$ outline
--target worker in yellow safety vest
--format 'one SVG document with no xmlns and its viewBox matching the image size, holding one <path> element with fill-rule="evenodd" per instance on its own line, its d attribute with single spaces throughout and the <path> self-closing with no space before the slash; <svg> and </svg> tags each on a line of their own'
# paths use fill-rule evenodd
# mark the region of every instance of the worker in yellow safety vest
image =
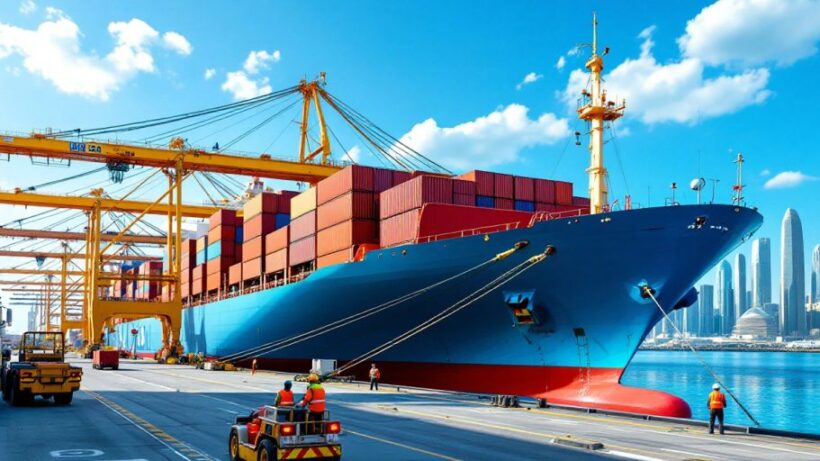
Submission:
<svg viewBox="0 0 820 461">
<path fill-rule="evenodd" d="M 311 373 L 308 378 L 308 384 L 307 391 L 299 403 L 299 406 L 308 408 L 308 421 L 315 422 L 319 422 L 323 420 L 324 414 L 326 407 L 326 397 L 324 388 L 320 384 L 318 375 Z M 316 433 L 316 428 L 315 424 L 310 424 L 309 432 Z"/>
<path fill-rule="evenodd" d="M 710 413 L 709 424 L 709 433 L 714 434 L 714 426 L 715 420 L 717 417 L 719 424 L 719 433 L 724 435 L 724 409 L 727 405 L 725 396 L 721 393 L 719 384 L 715 383 L 712 388 L 713 389 L 708 398 L 707 405 Z"/>
<path fill-rule="evenodd" d="M 278 391 L 277 395 L 275 399 L 274 406 L 281 407 L 290 407 L 294 405 L 294 395 L 291 389 L 292 387 L 292 382 L 288 380 L 284 382 L 284 388 Z"/>
</svg>

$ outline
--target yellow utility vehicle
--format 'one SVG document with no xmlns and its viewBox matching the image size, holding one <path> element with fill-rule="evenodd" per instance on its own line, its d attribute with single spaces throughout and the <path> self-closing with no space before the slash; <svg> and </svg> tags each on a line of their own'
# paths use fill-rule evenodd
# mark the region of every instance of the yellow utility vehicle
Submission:
<svg viewBox="0 0 820 461">
<path fill-rule="evenodd" d="M 329 413 L 325 411 L 322 421 L 308 421 L 308 412 L 302 407 L 282 407 L 264 406 L 250 416 L 237 417 L 231 429 L 229 439 L 229 453 L 231 461 L 270 461 L 296 459 L 327 460 L 341 460 L 341 446 L 339 440 L 341 429 L 340 421 L 329 421 Z"/>
<path fill-rule="evenodd" d="M 36 395 L 40 395 L 45 399 L 53 398 L 57 405 L 67 405 L 71 403 L 75 391 L 79 390 L 82 374 L 82 368 L 72 366 L 64 361 L 64 336 L 62 332 L 25 332 L 20 343 L 18 361 L 12 363 L 10 354 L 4 354 L 0 379 L 2 387 L 2 398 L 15 406 L 30 403 Z"/>
</svg>

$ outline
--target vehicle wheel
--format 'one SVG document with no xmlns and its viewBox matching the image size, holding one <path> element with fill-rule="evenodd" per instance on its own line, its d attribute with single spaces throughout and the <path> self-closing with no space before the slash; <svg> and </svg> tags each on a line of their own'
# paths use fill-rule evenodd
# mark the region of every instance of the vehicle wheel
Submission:
<svg viewBox="0 0 820 461">
<path fill-rule="evenodd" d="M 68 405 L 72 402 L 73 398 L 73 392 L 64 393 L 54 394 L 54 400 L 57 405 Z"/>
<path fill-rule="evenodd" d="M 259 444 L 257 451 L 257 461 L 275 461 L 277 457 L 275 444 L 269 439 L 263 439 Z"/>
<path fill-rule="evenodd" d="M 239 443 L 238 434 L 236 429 L 232 429 L 230 433 L 229 440 L 229 456 L 232 461 L 240 461 L 241 459 L 239 456 Z"/>
<path fill-rule="evenodd" d="M 15 376 L 10 387 L 10 400 L 12 406 L 21 406 L 25 404 L 30 402 L 33 396 L 29 393 L 25 391 L 19 390 L 19 379 Z"/>
<path fill-rule="evenodd" d="M 2 399 L 6 401 L 10 400 L 10 384 L 6 382 L 8 380 L 4 380 L 2 384 Z"/>
<path fill-rule="evenodd" d="M 118 365 L 116 365 L 112 367 L 112 370 L 118 370 Z"/>
<path fill-rule="evenodd" d="M 40 396 L 44 399 L 42 400 L 48 400 L 52 398 L 53 396 L 53 394 L 43 394 Z"/>
</svg>

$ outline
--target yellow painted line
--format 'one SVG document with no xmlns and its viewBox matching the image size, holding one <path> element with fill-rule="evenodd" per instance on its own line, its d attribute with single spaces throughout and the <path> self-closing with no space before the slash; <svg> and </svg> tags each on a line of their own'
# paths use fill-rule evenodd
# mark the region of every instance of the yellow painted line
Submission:
<svg viewBox="0 0 820 461">
<path fill-rule="evenodd" d="M 345 429 L 344 432 L 365 438 L 396 446 L 433 457 L 453 461 L 460 461 L 460 459 L 451 457 L 441 454 L 411 446 L 390 440 L 375 436 Z"/>
<path fill-rule="evenodd" d="M 146 420 L 136 415 L 120 405 L 90 390 L 84 390 L 85 393 L 94 398 L 102 404 L 129 422 L 134 425 L 165 446 L 178 456 L 188 461 L 216 461 L 215 459 L 193 448 L 185 443 L 180 441 Z"/>
</svg>

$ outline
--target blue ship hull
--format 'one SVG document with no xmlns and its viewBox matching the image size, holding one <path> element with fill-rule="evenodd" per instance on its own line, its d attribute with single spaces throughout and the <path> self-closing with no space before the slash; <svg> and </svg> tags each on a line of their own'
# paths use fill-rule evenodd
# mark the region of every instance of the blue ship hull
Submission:
<svg viewBox="0 0 820 461">
<path fill-rule="evenodd" d="M 652 327 L 663 316 L 651 300 L 641 297 L 641 285 L 654 287 L 658 301 L 669 311 L 686 295 L 701 276 L 761 226 L 762 216 L 752 209 L 725 205 L 693 205 L 632 210 L 538 222 L 530 228 L 371 251 L 362 262 L 336 265 L 318 270 L 301 282 L 185 309 L 181 337 L 185 350 L 217 358 L 311 330 L 432 284 L 477 265 L 525 240 L 530 244 L 506 258 L 391 309 L 314 339 L 259 357 L 262 366 L 306 372 L 311 358 L 350 360 L 416 326 L 552 244 L 558 252 L 455 315 L 374 358 L 386 382 L 477 392 L 524 395 L 545 398 L 552 403 L 685 417 L 691 415 L 687 404 L 673 395 L 619 385 L 621 374 Z M 108 342 L 131 350 L 130 329 L 138 328 L 137 350 L 154 352 L 161 347 L 161 326 L 158 320 L 147 319 L 119 325 L 108 337 Z M 537 322 L 529 325 L 517 323 L 505 298 L 519 294 L 530 297 Z M 368 365 L 352 370 L 363 378 Z M 698 217 L 706 218 L 703 226 L 694 225 Z"/>
</svg>

